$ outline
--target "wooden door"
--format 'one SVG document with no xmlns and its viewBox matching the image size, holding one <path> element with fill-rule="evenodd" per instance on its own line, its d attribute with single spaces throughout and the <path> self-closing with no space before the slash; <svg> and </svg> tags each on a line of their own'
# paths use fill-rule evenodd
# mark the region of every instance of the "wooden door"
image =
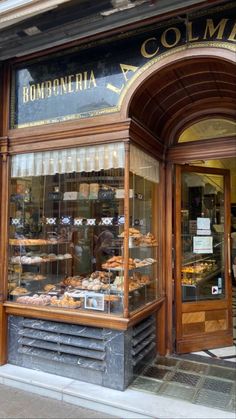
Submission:
<svg viewBox="0 0 236 419">
<path fill-rule="evenodd" d="M 181 353 L 197 351 L 224 346 L 229 346 L 233 345 L 232 326 L 232 303 L 230 265 L 230 174 L 228 170 L 186 166 L 176 166 L 175 189 L 175 292 L 176 336 L 176 352 Z"/>
</svg>

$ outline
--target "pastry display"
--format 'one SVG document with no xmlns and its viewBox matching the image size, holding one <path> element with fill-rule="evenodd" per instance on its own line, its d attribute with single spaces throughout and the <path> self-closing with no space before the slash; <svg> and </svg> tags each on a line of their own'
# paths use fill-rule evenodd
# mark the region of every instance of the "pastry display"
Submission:
<svg viewBox="0 0 236 419">
<path fill-rule="evenodd" d="M 140 231 L 134 228 L 129 228 L 129 237 L 140 237 L 141 235 Z M 122 232 L 120 235 L 120 237 L 124 237 L 125 233 L 126 232 Z"/>
<path fill-rule="evenodd" d="M 9 282 L 8 285 L 8 293 L 10 293 L 17 287 L 17 283 L 15 282 Z"/>
<path fill-rule="evenodd" d="M 154 236 L 154 235 L 149 232 L 145 235 L 141 235 L 133 238 L 135 247 L 136 246 L 155 246 L 157 245 L 157 241 Z"/>
<path fill-rule="evenodd" d="M 44 253 L 40 255 L 35 255 L 29 256 L 29 254 L 21 256 L 15 256 L 11 257 L 11 263 L 16 264 L 23 264 L 28 265 L 41 263 L 59 260 L 70 259 L 72 258 L 72 255 L 68 253 L 61 255 L 62 254 L 57 255 L 53 253 L 47 254 Z"/>
<path fill-rule="evenodd" d="M 142 275 L 139 273 L 134 273 L 134 275 L 129 278 L 129 292 L 136 290 L 137 290 L 142 287 L 151 283 L 151 279 L 150 279 L 149 275 Z M 112 290 L 123 291 L 124 287 L 124 282 L 122 277 L 120 281 L 118 276 L 114 282 L 114 283 L 111 287 Z"/>
<path fill-rule="evenodd" d="M 16 301 L 17 302 L 25 304 L 36 305 L 44 306 L 49 304 L 51 300 L 51 298 L 50 296 L 41 294 L 40 296 L 37 294 L 32 295 L 34 296 L 26 296 L 18 297 Z"/>
<path fill-rule="evenodd" d="M 183 286 L 184 285 L 196 285 L 196 281 L 195 279 L 187 278 L 183 278 L 181 282 Z"/>
<path fill-rule="evenodd" d="M 107 260 L 107 262 L 102 265 L 102 268 L 105 269 L 114 269 L 112 268 L 124 269 L 124 258 L 120 256 L 113 256 L 113 257 Z M 128 266 L 130 270 L 135 268 L 137 266 L 132 258 L 129 258 L 128 261 Z"/>
<path fill-rule="evenodd" d="M 204 262 L 200 263 L 192 264 L 182 267 L 181 271 L 182 273 L 197 274 L 203 274 L 207 272 L 209 272 L 216 269 L 217 267 L 215 261 Z"/>
<path fill-rule="evenodd" d="M 52 297 L 50 297 L 50 301 L 51 305 L 58 307 L 73 308 L 77 308 L 81 307 L 81 303 L 80 301 L 76 301 L 71 297 L 65 294 L 62 298 Z"/>
<path fill-rule="evenodd" d="M 120 301 L 120 297 L 116 295 L 110 294 L 106 295 L 104 295 L 104 301 L 111 302 Z"/>
<path fill-rule="evenodd" d="M 44 291 L 47 292 L 51 291 L 51 290 L 55 289 L 55 285 L 53 284 L 48 284 L 44 286 Z"/>
<path fill-rule="evenodd" d="M 34 246 L 45 245 L 50 243 L 50 240 L 40 239 L 10 239 L 9 241 L 10 245 L 21 246 Z"/>
<path fill-rule="evenodd" d="M 106 284 L 107 283 L 113 282 L 113 274 L 111 272 L 101 271 L 96 271 L 92 273 L 91 272 L 90 278 L 95 279 L 99 279 L 102 283 Z"/>
<path fill-rule="evenodd" d="M 73 277 L 68 277 L 63 280 L 63 285 L 68 286 L 76 287 L 80 287 L 82 284 L 82 280 L 83 282 L 84 277 L 80 276 L 71 276 Z"/>
<path fill-rule="evenodd" d="M 109 284 L 108 284 L 105 279 L 105 283 L 101 282 L 104 280 L 102 280 L 103 276 L 101 275 L 99 279 L 98 272 L 98 270 L 96 274 L 94 273 L 89 276 L 85 278 L 81 277 L 69 277 L 64 279 L 63 282 L 64 285 L 72 287 L 81 289 L 82 290 L 86 290 L 95 291 L 106 290 L 109 288 Z"/>
<path fill-rule="evenodd" d="M 143 259 L 134 259 L 134 261 L 136 268 L 142 267 L 146 266 L 151 265 L 156 262 L 156 260 L 152 258 L 147 258 Z"/>
<path fill-rule="evenodd" d="M 21 287 L 17 287 L 11 291 L 10 295 L 18 295 L 27 294 L 28 292 L 29 291 L 25 288 Z"/>
<path fill-rule="evenodd" d="M 145 200 L 142 182 L 138 181 L 141 191 L 130 195 L 133 200 L 130 216 L 130 228 L 124 232 L 124 226 L 127 220 L 124 208 L 125 190 L 122 183 L 123 174 L 119 174 L 118 178 L 105 172 L 100 176 L 93 172 L 78 175 L 70 174 L 65 178 L 50 180 L 46 188 L 39 188 L 39 183 L 32 182 L 32 201 L 13 202 L 10 209 L 11 219 L 16 221 L 10 223 L 9 258 L 10 264 L 8 294 L 16 303 L 34 306 L 50 306 L 50 310 L 83 309 L 94 309 L 121 316 L 124 308 L 124 302 L 128 303 L 130 311 L 143 306 L 156 297 L 154 279 L 158 277 L 158 266 L 151 266 L 156 262 L 157 240 L 151 232 L 154 217 L 146 218 L 146 207 L 149 214 L 151 188 L 147 190 L 147 196 Z M 125 253 L 124 244 L 129 248 L 128 258 L 123 257 Z M 118 189 L 123 191 L 123 198 L 115 195 Z M 124 236 L 128 233 L 130 243 L 124 243 Z M 135 201 L 137 205 L 137 214 L 135 208 Z M 129 293 L 125 295 L 124 288 Z M 128 272 L 123 272 L 126 267 Z"/>
</svg>

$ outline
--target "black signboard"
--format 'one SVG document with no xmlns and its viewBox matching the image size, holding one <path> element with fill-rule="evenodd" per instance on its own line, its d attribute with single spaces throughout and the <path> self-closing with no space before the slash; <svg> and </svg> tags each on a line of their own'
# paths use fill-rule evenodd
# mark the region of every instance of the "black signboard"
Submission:
<svg viewBox="0 0 236 419">
<path fill-rule="evenodd" d="M 56 55 L 19 65 L 14 68 L 11 98 L 11 128 L 17 128 L 97 115 L 110 112 L 114 112 L 119 109 L 120 99 L 133 80 L 150 65 L 163 57 L 167 53 L 174 52 L 187 46 L 201 46 L 204 41 L 213 46 L 220 43 L 232 47 L 236 38 L 235 11 L 235 7 L 231 4 L 206 14 L 193 17 L 187 22 L 185 18 L 180 18 L 160 24 L 154 28 L 134 32 L 111 39 L 109 42 L 102 41 L 78 48 L 64 55 Z"/>
</svg>

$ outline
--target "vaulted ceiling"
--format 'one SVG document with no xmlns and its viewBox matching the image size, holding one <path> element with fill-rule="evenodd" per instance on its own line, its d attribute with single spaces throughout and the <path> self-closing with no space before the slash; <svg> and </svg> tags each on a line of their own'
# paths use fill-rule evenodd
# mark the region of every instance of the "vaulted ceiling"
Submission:
<svg viewBox="0 0 236 419">
<path fill-rule="evenodd" d="M 234 119 L 236 118 L 236 64 L 211 58 L 199 58 L 171 65 L 156 73 L 141 85 L 132 99 L 129 110 L 129 116 L 135 119 L 151 131 L 159 139 L 167 144 L 173 143 L 174 137 L 178 137 L 183 128 L 197 120 L 211 115 L 225 116 Z"/>
</svg>

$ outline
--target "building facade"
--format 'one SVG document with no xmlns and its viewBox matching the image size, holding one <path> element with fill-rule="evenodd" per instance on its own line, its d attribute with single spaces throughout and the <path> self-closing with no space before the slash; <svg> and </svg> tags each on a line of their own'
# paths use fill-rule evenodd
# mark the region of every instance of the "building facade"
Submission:
<svg viewBox="0 0 236 419">
<path fill-rule="evenodd" d="M 117 31 L 5 61 L 1 64 L 1 147 L 0 178 L 1 186 L 0 313 L 0 361 L 51 372 L 122 390 L 128 386 L 136 373 L 158 353 L 163 355 L 175 352 L 182 353 L 231 345 L 233 341 L 231 288 L 234 251 L 231 234 L 235 224 L 235 150 L 235 90 L 235 6 L 231 1 L 174 14 L 163 19 L 144 20 L 138 25 L 128 25 L 122 33 Z"/>
</svg>

